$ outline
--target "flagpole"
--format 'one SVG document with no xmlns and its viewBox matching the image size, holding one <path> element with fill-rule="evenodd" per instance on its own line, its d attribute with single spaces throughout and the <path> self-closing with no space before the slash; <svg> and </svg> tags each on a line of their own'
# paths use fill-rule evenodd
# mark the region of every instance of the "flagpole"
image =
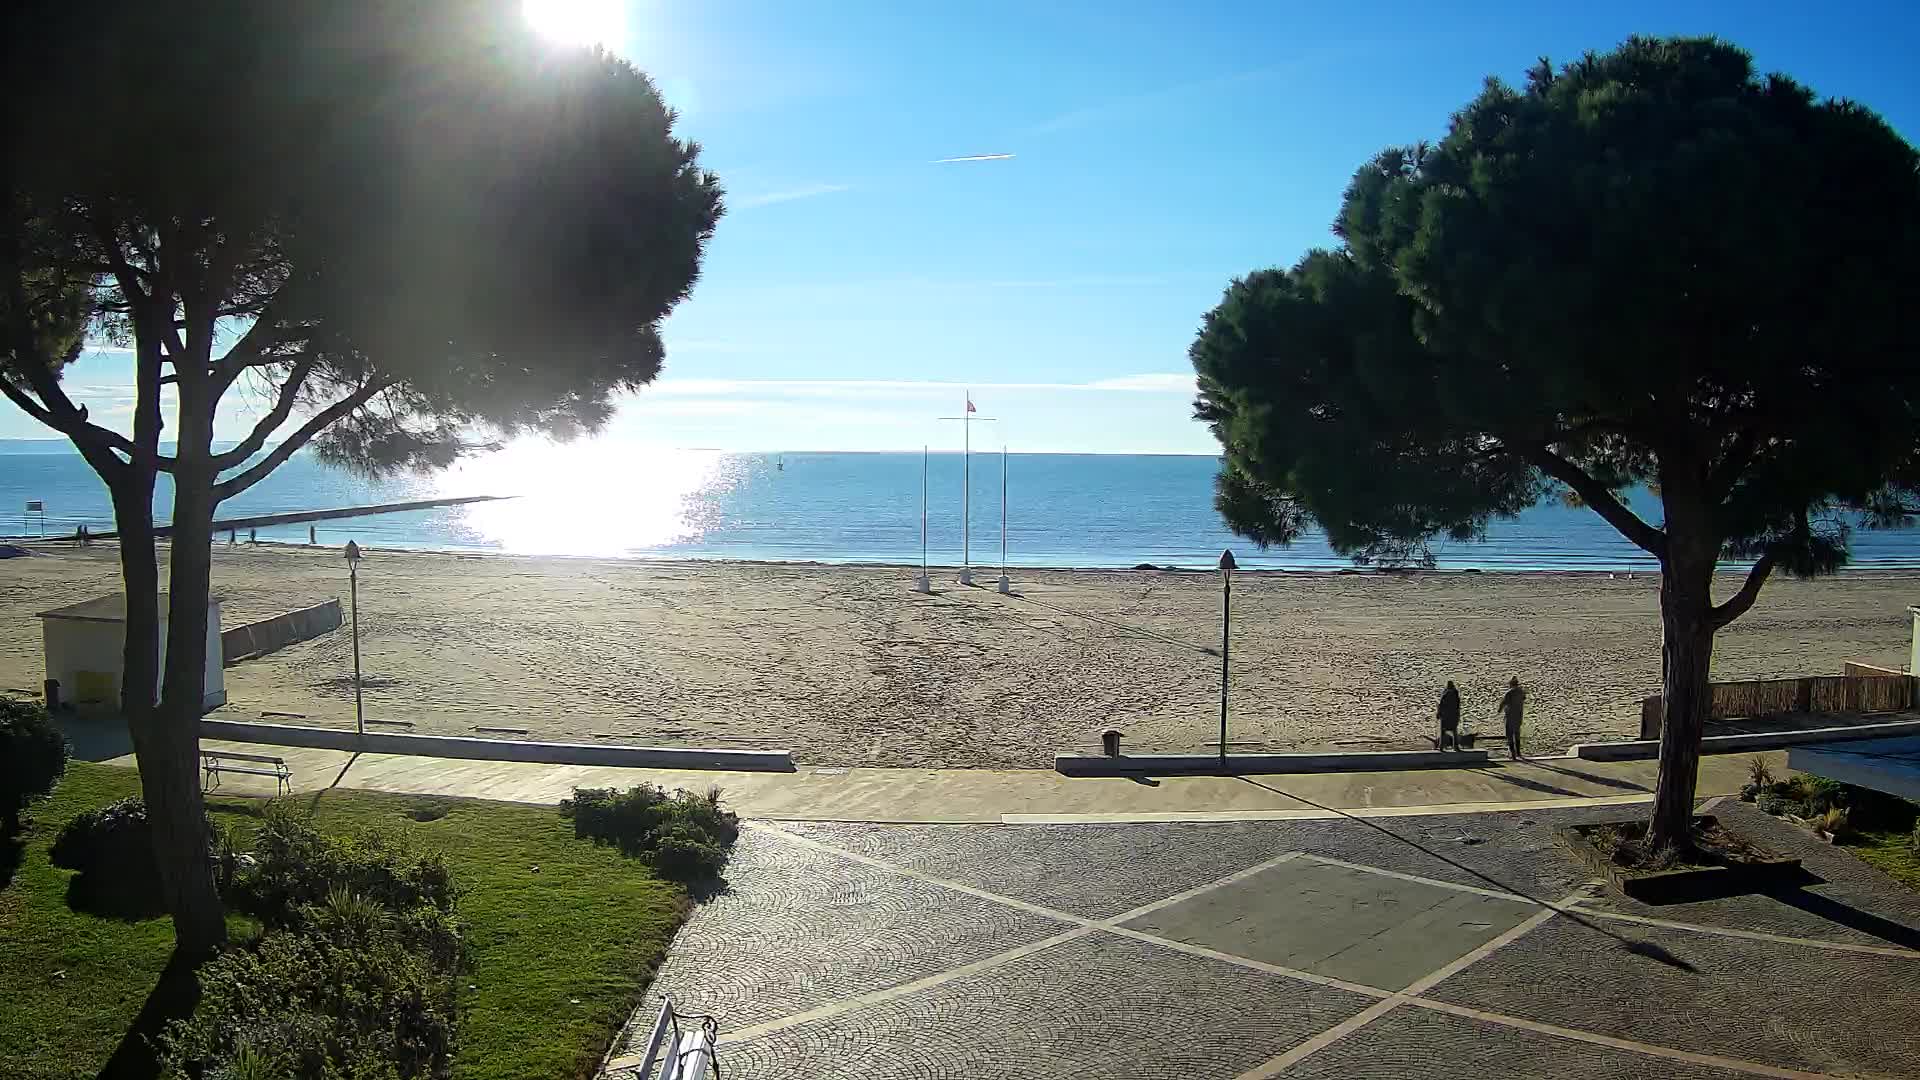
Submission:
<svg viewBox="0 0 1920 1080">
<path fill-rule="evenodd" d="M 954 417 L 941 417 L 940 420 L 957 420 L 963 423 L 963 564 L 959 576 L 960 584 L 973 586 L 970 546 L 970 507 L 971 485 L 970 479 L 971 423 L 975 420 L 992 420 L 996 418 L 976 416 L 969 389 L 966 393 L 962 415 Z"/>
<path fill-rule="evenodd" d="M 929 448 L 923 443 L 922 495 L 921 518 L 922 546 L 922 571 L 916 583 L 916 591 L 926 595 L 931 592 L 928 570 L 928 524 L 927 507 L 928 485 L 928 460 Z"/>
<path fill-rule="evenodd" d="M 973 411 L 969 389 L 965 393 L 963 417 L 963 566 L 960 577 L 961 583 L 972 585 L 970 553 L 970 429 Z"/>
<path fill-rule="evenodd" d="M 997 583 L 997 591 L 1004 595 L 1010 593 L 1010 585 L 1007 571 L 1008 551 L 1007 542 L 1008 494 L 1007 471 L 1007 446 L 1003 442 L 1002 465 L 1002 545 L 1001 574 Z"/>
</svg>

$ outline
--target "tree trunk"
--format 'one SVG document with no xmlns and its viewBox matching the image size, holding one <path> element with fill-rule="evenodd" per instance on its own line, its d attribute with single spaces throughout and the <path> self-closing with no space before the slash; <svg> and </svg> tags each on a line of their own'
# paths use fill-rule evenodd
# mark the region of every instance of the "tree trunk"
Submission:
<svg viewBox="0 0 1920 1080">
<path fill-rule="evenodd" d="M 204 801 L 199 782 L 199 722 L 203 711 L 210 585 L 214 475 L 207 464 L 211 441 L 211 409 L 194 400 L 198 395 L 182 381 L 169 580 L 170 599 L 164 680 L 150 740 L 156 775 L 149 778 L 141 762 L 155 844 L 176 933 L 176 948 L 192 958 L 204 958 L 225 941 L 224 913 L 208 853 Z"/>
<path fill-rule="evenodd" d="M 1662 721 L 1658 779 L 1648 837 L 1649 847 L 1673 845 L 1683 849 L 1689 847 L 1702 735 L 1711 704 L 1710 673 L 1713 639 L 1711 587 L 1716 560 L 1713 555 L 1675 551 L 1664 562 L 1661 590 L 1663 673 Z"/>
</svg>

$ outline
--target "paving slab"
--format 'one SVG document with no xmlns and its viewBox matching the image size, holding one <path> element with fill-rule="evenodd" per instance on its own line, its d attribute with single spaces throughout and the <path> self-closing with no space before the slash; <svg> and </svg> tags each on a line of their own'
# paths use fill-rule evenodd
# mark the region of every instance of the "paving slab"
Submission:
<svg viewBox="0 0 1920 1080">
<path fill-rule="evenodd" d="M 1553 1037 L 1507 1026 L 1453 1016 L 1403 1005 L 1354 1034 L 1303 1059 L 1279 1075 L 1290 1080 L 1408 1080 L 1412 1078 L 1467 1078 L 1484 1080 L 1749 1080 L 1750 1074 Z"/>
<path fill-rule="evenodd" d="M 1541 909 L 1533 905 L 1435 886 L 1309 859 L 1294 859 L 1228 885 L 1126 922 L 1130 928 L 1248 958 L 1388 990 L 1400 990 L 1505 932 Z"/>
<path fill-rule="evenodd" d="M 1240 871 L 1292 849 L 1285 846 L 1291 834 L 1277 823 L 1053 826 L 880 825 L 785 822 L 780 829 L 930 875 L 1089 918 L 1107 918 Z"/>
<path fill-rule="evenodd" d="M 748 831 L 742 833 L 727 873 L 729 892 L 699 907 L 677 937 L 638 1014 L 650 1025 L 661 995 L 670 995 L 680 1010 L 714 1015 L 725 1031 L 771 1020 L 844 998 L 904 983 L 1058 933 L 1066 924 L 988 900 L 963 895 Z"/>
<path fill-rule="evenodd" d="M 1912 990 L 1920 980 L 1920 957 L 1883 957 L 1621 924 L 1590 927 L 1560 916 L 1435 987 L 1427 996 L 1479 1009 L 1650 1044 L 1809 1071 L 1899 1076 L 1920 1075 L 1920 1001 Z"/>
<path fill-rule="evenodd" d="M 725 1075 L 731 1080 L 832 1076 L 836 1080 L 1042 1080 L 1187 1076 L 1235 1077 L 1373 1004 L 1369 998 L 1101 933 L 1063 943 L 1008 966 L 872 1007 L 722 1047 Z"/>
</svg>

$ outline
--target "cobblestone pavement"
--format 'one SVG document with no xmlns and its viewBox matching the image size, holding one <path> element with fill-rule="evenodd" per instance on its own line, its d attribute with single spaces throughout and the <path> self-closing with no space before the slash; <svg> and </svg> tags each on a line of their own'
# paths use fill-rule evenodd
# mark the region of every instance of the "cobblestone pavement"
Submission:
<svg viewBox="0 0 1920 1080">
<path fill-rule="evenodd" d="M 610 1080 L 636 1080 L 636 1055 L 661 997 L 718 1020 L 725 1077 L 924 1078 L 1200 1077 L 1685 1078 L 1920 1075 L 1920 899 L 1854 859 L 1744 805 L 1726 801 L 1715 810 L 1736 832 L 1804 858 L 1808 882 L 1776 893 L 1653 907 L 1603 893 L 1553 838 L 1559 825 L 1624 816 L 1621 807 L 1389 819 L 1099 825 L 963 825 L 753 824 L 741 838 L 724 894 L 688 921 L 606 1074 Z"/>
</svg>

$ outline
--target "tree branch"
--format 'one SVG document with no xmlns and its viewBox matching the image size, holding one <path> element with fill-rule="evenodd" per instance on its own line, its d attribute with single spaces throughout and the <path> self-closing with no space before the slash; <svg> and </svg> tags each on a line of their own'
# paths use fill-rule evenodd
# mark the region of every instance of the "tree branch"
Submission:
<svg viewBox="0 0 1920 1080">
<path fill-rule="evenodd" d="M 1657 557 L 1664 559 L 1668 548 L 1666 534 L 1649 525 L 1621 502 L 1604 486 L 1578 466 L 1540 446 L 1528 452 L 1525 459 L 1550 477 L 1568 486 L 1591 508 L 1632 543 Z"/>
<path fill-rule="evenodd" d="M 256 424 L 246 439 L 228 451 L 214 455 L 212 460 L 216 473 L 242 464 L 261 449 L 274 432 L 288 419 L 297 403 L 300 390 L 316 362 L 313 354 L 304 354 L 297 362 L 286 380 L 280 388 L 274 408 Z"/>
<path fill-rule="evenodd" d="M 1726 601 L 1712 608 L 1710 615 L 1711 624 L 1715 630 L 1722 628 L 1747 612 L 1753 605 L 1777 561 L 1774 552 L 1766 552 L 1752 567 L 1740 590 Z"/>
<path fill-rule="evenodd" d="M 1710 470 L 1707 480 L 1707 496 L 1710 501 L 1718 503 L 1730 493 L 1741 472 L 1753 461 L 1757 450 L 1758 435 L 1751 429 L 1741 429 L 1736 435 L 1719 462 Z"/>
<path fill-rule="evenodd" d="M 243 492 L 264 478 L 326 428 L 395 384 L 396 380 L 388 378 L 373 380 L 316 414 L 258 463 L 233 477 L 214 486 L 214 497 L 216 504 Z"/>
<path fill-rule="evenodd" d="M 87 219 L 103 248 L 122 293 L 131 308 L 137 308 L 140 301 L 148 299 L 148 294 L 139 287 L 139 278 L 149 275 L 135 268 L 127 258 L 121 247 L 114 229 L 96 217 L 88 215 Z"/>
</svg>

